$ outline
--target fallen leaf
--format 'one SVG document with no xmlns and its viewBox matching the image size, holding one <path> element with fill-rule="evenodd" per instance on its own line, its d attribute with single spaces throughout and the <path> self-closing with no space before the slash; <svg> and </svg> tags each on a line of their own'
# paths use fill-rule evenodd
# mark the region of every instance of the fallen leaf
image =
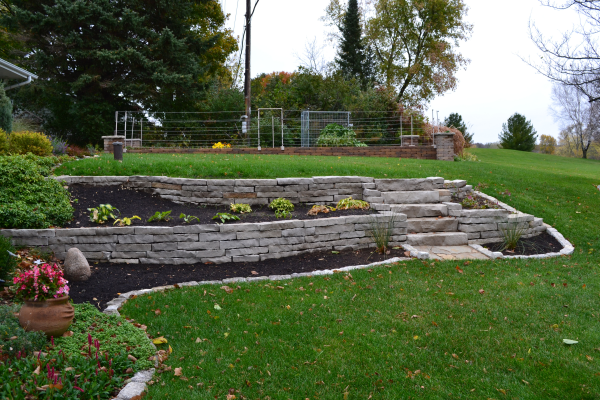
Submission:
<svg viewBox="0 0 600 400">
<path fill-rule="evenodd" d="M 182 376 L 182 368 L 175 368 L 174 373 L 175 376 Z"/>
<path fill-rule="evenodd" d="M 592 357 L 588 355 L 586 355 L 586 359 L 589 361 L 593 361 L 593 357 Z"/>
<path fill-rule="evenodd" d="M 453 353 L 452 356 L 453 358 L 458 359 L 459 359 L 458 355 L 457 355 Z"/>
<path fill-rule="evenodd" d="M 574 340 L 568 339 L 563 339 L 563 343 L 569 345 L 577 344 L 579 342 Z"/>
<path fill-rule="evenodd" d="M 226 333 L 225 331 L 224 336 L 226 339 L 229 335 L 229 333 L 227 332 Z"/>
<path fill-rule="evenodd" d="M 155 311 L 155 315 L 161 315 L 161 310 L 160 309 L 156 309 Z"/>
<path fill-rule="evenodd" d="M 483 295 L 485 292 L 482 288 L 481 290 L 480 288 L 479 293 Z"/>
<path fill-rule="evenodd" d="M 251 274 L 254 275 L 258 275 L 258 272 L 256 271 L 251 271 Z"/>
<path fill-rule="evenodd" d="M 217 310 L 221 310 L 221 308 L 218 304 L 214 304 L 214 309 Z"/>
<path fill-rule="evenodd" d="M 464 271 L 458 266 L 456 266 L 456 269 L 458 273 L 463 274 Z"/>
<path fill-rule="evenodd" d="M 39 375 L 41 370 L 41 366 L 39 364 L 36 369 L 33 372 L 33 374 Z"/>
<path fill-rule="evenodd" d="M 134 356 L 130 354 L 127 358 L 131 361 L 135 363 L 137 360 Z"/>
<path fill-rule="evenodd" d="M 202 341 L 202 339 L 198 337 L 195 342 L 196 343 L 201 343 Z"/>
<path fill-rule="evenodd" d="M 65 337 L 69 337 L 73 336 L 74 332 L 73 334 L 73 331 L 69 331 L 65 332 L 62 336 Z"/>
<path fill-rule="evenodd" d="M 223 290 L 227 293 L 230 294 L 235 290 L 231 288 L 228 286 L 223 286 L 219 288 Z"/>
<path fill-rule="evenodd" d="M 161 336 L 162 337 L 160 337 L 153 339 L 153 343 L 156 344 L 161 344 L 168 343 L 167 339 Z"/>
</svg>

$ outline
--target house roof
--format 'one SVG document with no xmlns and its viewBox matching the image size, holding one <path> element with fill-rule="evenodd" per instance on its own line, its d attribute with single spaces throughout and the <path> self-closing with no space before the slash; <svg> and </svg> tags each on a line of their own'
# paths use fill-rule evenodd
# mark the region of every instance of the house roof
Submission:
<svg viewBox="0 0 600 400">
<path fill-rule="evenodd" d="M 37 79 L 38 77 L 34 74 L 2 59 L 0 59 L 0 79 L 29 79 L 31 76 L 31 79 Z"/>
</svg>

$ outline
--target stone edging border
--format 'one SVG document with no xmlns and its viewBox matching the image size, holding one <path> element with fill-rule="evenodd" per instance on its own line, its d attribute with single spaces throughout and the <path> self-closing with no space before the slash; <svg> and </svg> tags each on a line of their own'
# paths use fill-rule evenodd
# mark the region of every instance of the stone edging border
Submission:
<svg viewBox="0 0 600 400">
<path fill-rule="evenodd" d="M 526 256 L 522 255 L 506 256 L 499 252 L 492 252 L 484 248 L 480 245 L 474 244 L 469 246 L 479 251 L 492 259 L 541 259 L 572 255 L 574 251 L 574 247 L 559 231 L 547 224 L 545 224 L 548 233 L 556 239 L 564 248 L 559 252 L 531 255 Z"/>
<path fill-rule="evenodd" d="M 178 287 L 188 287 L 204 285 L 214 285 L 234 283 L 266 281 L 278 281 L 292 279 L 302 277 L 332 275 L 335 273 L 367 268 L 380 265 L 410 260 L 409 258 L 394 257 L 388 260 L 365 265 L 351 266 L 333 270 L 325 270 L 315 271 L 308 273 L 296 273 L 289 275 L 276 275 L 245 278 L 242 277 L 211 281 L 192 281 L 174 285 L 162 286 L 149 289 L 145 289 L 124 293 L 107 303 L 108 305 L 103 312 L 108 315 L 120 315 L 118 309 L 128 300 L 132 297 L 149 293 L 174 289 Z M 147 388 L 146 382 L 151 380 L 155 372 L 155 368 L 138 372 L 134 376 L 113 400 L 130 400 L 135 397 L 141 395 Z M 155 357 L 155 367 L 158 360 Z"/>
</svg>

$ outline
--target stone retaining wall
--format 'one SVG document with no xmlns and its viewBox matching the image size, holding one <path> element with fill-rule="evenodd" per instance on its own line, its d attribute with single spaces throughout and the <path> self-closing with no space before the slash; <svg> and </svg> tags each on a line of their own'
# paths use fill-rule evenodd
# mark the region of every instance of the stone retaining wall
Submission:
<svg viewBox="0 0 600 400">
<path fill-rule="evenodd" d="M 311 220 L 292 220 L 271 222 L 224 225 L 197 225 L 173 227 L 109 227 L 65 229 L 24 230 L 12 229 L 0 230 L 0 234 L 12 238 L 15 245 L 36 246 L 52 250 L 59 259 L 64 259 L 67 250 L 74 247 L 80 249 L 89 261 L 109 261 L 117 263 L 174 264 L 248 262 L 293 256 L 306 252 L 357 249 L 375 246 L 367 232 L 373 219 L 385 223 L 392 217 L 388 214 L 339 217 Z M 407 221 L 405 216 L 395 216 L 392 245 L 397 246 L 406 240 Z"/>
<path fill-rule="evenodd" d="M 469 243 L 487 243 L 502 238 L 502 230 L 511 229 L 515 228 L 522 231 L 524 237 L 530 237 L 541 233 L 547 229 L 542 218 L 537 218 L 532 215 L 521 213 L 514 214 L 507 210 L 503 209 L 466 210 L 458 209 L 449 209 L 449 215 L 457 218 L 458 222 L 458 231 L 468 234 Z"/>
</svg>

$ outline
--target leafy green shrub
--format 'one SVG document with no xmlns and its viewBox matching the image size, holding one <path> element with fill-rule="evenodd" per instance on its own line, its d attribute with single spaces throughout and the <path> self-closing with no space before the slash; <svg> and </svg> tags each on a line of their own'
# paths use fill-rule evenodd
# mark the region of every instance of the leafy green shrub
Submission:
<svg viewBox="0 0 600 400">
<path fill-rule="evenodd" d="M 337 124 L 328 124 L 321 132 L 317 142 L 317 146 L 330 147 L 367 147 L 367 145 L 356 139 L 356 134 L 353 130 Z"/>
<path fill-rule="evenodd" d="M 7 355 L 12 358 L 20 352 L 20 357 L 35 351 L 43 349 L 47 341 L 45 334 L 42 332 L 27 332 L 21 327 L 17 318 L 13 314 L 18 311 L 18 307 L 12 306 L 0 305 L 0 355 Z M 0 398 L 3 398 L 0 393 Z"/>
<path fill-rule="evenodd" d="M 9 145 L 8 136 L 6 132 L 2 129 L 0 127 L 0 156 L 7 154 L 9 150 Z"/>
<path fill-rule="evenodd" d="M 170 211 L 160 212 L 155 212 L 155 214 L 148 219 L 147 222 L 151 222 L 155 221 L 159 222 L 164 221 L 169 221 L 172 210 L 168 210 Z"/>
<path fill-rule="evenodd" d="M 55 180 L 45 178 L 50 174 L 50 170 L 57 160 L 55 157 L 42 158 L 31 155 L 24 156 L 10 156 L 0 157 L 0 228 L 10 228 L 33 229 L 47 228 L 51 226 L 62 226 L 72 219 L 74 211 L 70 203 L 68 191 L 62 187 L 61 183 Z"/>
<path fill-rule="evenodd" d="M 100 204 L 100 206 L 96 208 L 87 208 L 90 213 L 89 218 L 91 222 L 94 222 L 100 224 L 107 222 L 109 218 L 114 220 L 116 219 L 115 212 L 119 213 L 119 210 L 109 204 Z"/>
<path fill-rule="evenodd" d="M 0 280 L 8 281 L 17 265 L 17 259 L 9 254 L 9 252 L 14 254 L 15 250 L 11 243 L 10 239 L 0 235 Z M 2 284 L 0 281 L 0 289 L 2 288 Z"/>
<path fill-rule="evenodd" d="M 239 217 L 228 213 L 218 213 L 211 219 L 216 220 L 220 220 L 223 224 L 229 221 L 239 221 L 240 219 Z"/>
<path fill-rule="evenodd" d="M 292 215 L 291 212 L 294 211 L 294 205 L 288 200 L 284 198 L 278 198 L 269 203 L 269 208 L 275 211 L 276 218 L 291 218 Z"/>
<path fill-rule="evenodd" d="M 230 206 L 230 210 L 235 213 L 245 214 L 246 213 L 251 213 L 252 211 L 251 206 L 248 204 L 238 203 L 240 204 L 231 204 Z"/>
<path fill-rule="evenodd" d="M 24 154 L 31 153 L 38 156 L 48 156 L 52 154 L 53 149 L 51 141 L 43 134 L 38 132 L 22 131 L 24 132 L 13 132 L 9 137 L 9 151 L 13 154 Z"/>
</svg>

